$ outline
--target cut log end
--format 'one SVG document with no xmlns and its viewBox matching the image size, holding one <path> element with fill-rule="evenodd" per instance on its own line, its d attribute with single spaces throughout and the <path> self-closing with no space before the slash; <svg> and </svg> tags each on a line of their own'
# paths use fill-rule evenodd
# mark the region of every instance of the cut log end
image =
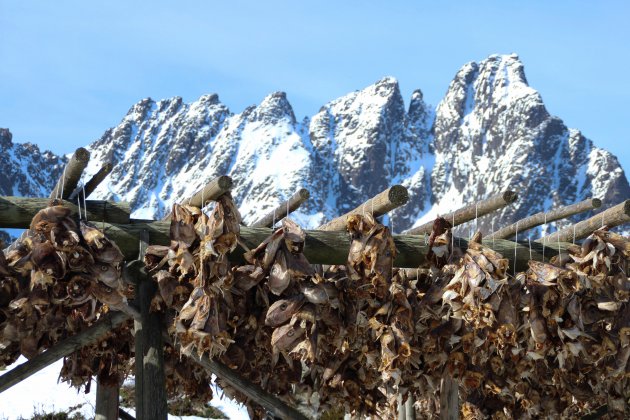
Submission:
<svg viewBox="0 0 630 420">
<path fill-rule="evenodd" d="M 510 190 L 508 190 L 503 193 L 503 199 L 507 204 L 515 202 L 518 198 L 518 193 L 514 191 Z"/>
<path fill-rule="evenodd" d="M 400 185 L 393 185 L 389 190 L 388 197 L 390 202 L 395 205 L 400 206 L 407 203 L 409 199 L 408 190 L 404 186 Z"/>
<path fill-rule="evenodd" d="M 77 149 L 76 150 L 74 154 L 75 159 L 79 161 L 80 162 L 88 162 L 90 158 L 90 152 L 86 149 L 82 147 L 81 147 Z"/>
<path fill-rule="evenodd" d="M 624 203 L 624 213 L 626 216 L 630 216 L 630 200 L 626 200 Z"/>
<path fill-rule="evenodd" d="M 301 188 L 298 192 L 298 195 L 304 200 L 306 200 L 310 198 L 310 194 L 309 190 L 305 188 Z"/>
<path fill-rule="evenodd" d="M 233 185 L 233 181 L 231 177 L 227 176 L 223 175 L 225 176 L 220 176 L 218 179 L 218 183 L 219 187 L 226 190 L 230 190 L 231 189 Z"/>
<path fill-rule="evenodd" d="M 593 209 L 600 208 L 602 204 L 602 202 L 601 200 L 597 198 L 593 198 L 592 200 L 591 198 L 591 204 Z"/>
</svg>

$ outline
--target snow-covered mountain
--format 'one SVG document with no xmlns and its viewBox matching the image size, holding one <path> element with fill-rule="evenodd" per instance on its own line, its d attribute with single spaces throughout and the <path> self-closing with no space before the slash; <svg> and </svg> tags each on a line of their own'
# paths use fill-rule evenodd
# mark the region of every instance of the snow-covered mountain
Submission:
<svg viewBox="0 0 630 420">
<path fill-rule="evenodd" d="M 187 105 L 180 97 L 156 101 L 147 98 L 134 105 L 120 123 L 87 147 L 92 154 L 87 176 L 97 171 L 104 161 L 112 160 L 116 168 L 95 193 L 95 197 L 130 201 L 136 218 L 159 218 L 173 203 L 187 197 L 214 177 L 228 173 L 235 180 L 233 192 L 246 223 L 255 221 L 302 186 L 309 189 L 312 197 L 295 216 L 303 225 L 313 227 L 354 207 L 389 186 L 400 182 L 410 190 L 410 202 L 393 213 L 394 230 L 398 232 L 462 205 L 507 189 L 516 189 L 521 196 L 516 204 L 478 222 L 485 231 L 529 214 L 594 196 L 610 205 L 630 197 L 629 183 L 615 156 L 597 147 L 577 130 L 567 128 L 560 119 L 549 114 L 539 93 L 528 85 L 522 64 L 516 55 L 494 55 L 478 63 L 467 63 L 456 75 L 437 108 L 426 104 L 419 89 L 412 94 L 407 109 L 396 79 L 389 77 L 324 105 L 316 115 L 298 120 L 284 92 L 271 93 L 261 103 L 234 114 L 213 93 Z M 42 180 L 29 190 L 0 180 L 0 192 L 16 190 L 25 195 L 35 195 L 49 189 Z M 37 152 L 40 160 L 48 159 L 52 171 L 59 171 L 60 158 Z"/>
<path fill-rule="evenodd" d="M 38 146 L 30 143 L 13 143 L 11 132 L 5 128 L 0 128 L 0 196 L 48 197 L 61 173 L 67 161 L 66 157 L 56 155 L 49 151 L 41 151 Z M 9 243 L 15 235 L 10 234 L 13 230 L 6 231 L 0 230 L 0 247 L 2 242 Z"/>
</svg>

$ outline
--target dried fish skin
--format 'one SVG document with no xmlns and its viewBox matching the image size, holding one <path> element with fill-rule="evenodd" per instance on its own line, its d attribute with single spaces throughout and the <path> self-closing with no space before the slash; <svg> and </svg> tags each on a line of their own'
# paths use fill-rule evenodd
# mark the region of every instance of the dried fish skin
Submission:
<svg viewBox="0 0 630 420">
<path fill-rule="evenodd" d="M 305 329 L 299 326 L 294 326 L 290 324 L 287 324 L 274 329 L 271 339 L 271 343 L 272 347 L 277 349 L 281 351 L 290 351 L 293 347 L 298 341 L 305 333 Z"/>
<path fill-rule="evenodd" d="M 294 314 L 301 308 L 304 303 L 304 296 L 300 295 L 285 299 L 281 299 L 272 304 L 267 311 L 265 318 L 265 325 L 274 328 L 279 326 L 289 321 Z"/>
<path fill-rule="evenodd" d="M 271 292 L 276 295 L 280 295 L 291 285 L 291 276 L 287 267 L 286 254 L 282 251 L 280 251 L 277 256 L 276 260 L 272 266 L 269 274 L 268 285 Z"/>
</svg>

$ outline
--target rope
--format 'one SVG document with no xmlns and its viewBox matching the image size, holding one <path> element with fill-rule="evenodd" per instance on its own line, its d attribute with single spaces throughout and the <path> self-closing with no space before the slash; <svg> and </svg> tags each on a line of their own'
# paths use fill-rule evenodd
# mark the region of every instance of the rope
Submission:
<svg viewBox="0 0 630 420">
<path fill-rule="evenodd" d="M 513 276 L 515 277 L 516 270 L 517 250 L 518 242 L 517 244 L 518 238 L 518 221 L 516 224 L 516 225 L 515 239 L 514 244 L 515 242 L 514 255 Z"/>
<path fill-rule="evenodd" d="M 87 215 L 86 198 L 85 188 L 85 184 L 82 185 L 83 195 L 83 205 L 85 216 L 85 221 L 87 222 L 88 220 Z"/>
<path fill-rule="evenodd" d="M 543 263 L 545 260 L 545 244 L 546 240 L 545 238 L 547 230 L 547 223 L 546 219 L 547 217 L 545 212 L 544 217 L 544 228 L 545 236 L 543 236 L 542 241 L 542 247 L 543 247 L 542 251 Z"/>
</svg>

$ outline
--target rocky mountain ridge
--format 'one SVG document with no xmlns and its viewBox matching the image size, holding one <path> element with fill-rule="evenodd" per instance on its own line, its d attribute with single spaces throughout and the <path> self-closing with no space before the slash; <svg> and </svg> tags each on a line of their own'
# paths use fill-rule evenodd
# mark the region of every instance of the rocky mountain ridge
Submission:
<svg viewBox="0 0 630 420">
<path fill-rule="evenodd" d="M 298 121 L 284 92 L 271 93 L 261 103 L 234 114 L 213 93 L 187 105 L 178 97 L 159 101 L 145 99 L 134 105 L 120 123 L 88 146 L 92 156 L 86 176 L 96 172 L 103 162 L 112 160 L 116 168 L 91 197 L 130 201 L 136 218 L 160 218 L 172 204 L 190 195 L 214 177 L 225 174 L 234 178 L 234 195 L 246 223 L 255 221 L 302 186 L 311 190 L 311 199 L 293 216 L 306 227 L 313 227 L 354 207 L 389 186 L 400 182 L 410 190 L 410 203 L 392 213 L 387 222 L 398 232 L 471 202 L 507 189 L 516 189 L 521 196 L 516 204 L 478 221 L 484 232 L 536 212 L 591 197 L 602 198 L 606 206 L 630 197 L 629 183 L 615 156 L 597 147 L 577 130 L 567 128 L 562 121 L 548 112 L 539 93 L 528 85 L 523 65 L 516 55 L 494 55 L 478 63 L 466 63 L 455 76 L 441 102 L 434 108 L 425 103 L 420 90 L 413 92 L 407 109 L 396 79 L 389 77 L 325 104 L 316 115 Z M 40 195 L 49 189 L 45 180 L 24 175 L 15 185 L 0 179 L 0 192 L 16 191 L 21 195 Z M 58 173 L 63 158 L 33 150 L 33 159 Z M 7 163 L 17 175 L 26 163 L 16 160 Z M 466 226 L 455 234 L 468 235 Z M 53 183 L 57 175 L 49 175 L 48 182 Z"/>
</svg>

